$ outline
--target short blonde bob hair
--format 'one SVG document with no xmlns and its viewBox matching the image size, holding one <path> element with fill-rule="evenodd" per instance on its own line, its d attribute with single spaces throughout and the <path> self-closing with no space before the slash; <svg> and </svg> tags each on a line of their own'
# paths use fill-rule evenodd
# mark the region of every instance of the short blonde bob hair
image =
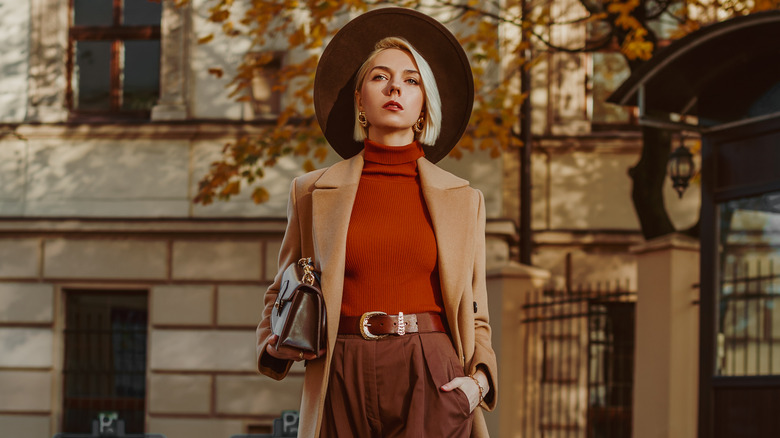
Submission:
<svg viewBox="0 0 780 438">
<path fill-rule="evenodd" d="M 380 52 L 389 49 L 397 49 L 411 54 L 420 72 L 424 95 L 423 111 L 425 115 L 424 126 L 418 137 L 420 143 L 433 146 L 438 138 L 441 130 L 441 101 L 433 71 L 427 62 L 417 50 L 405 39 L 398 37 L 387 37 L 377 42 L 372 53 L 368 57 L 357 72 L 355 91 L 360 92 L 371 63 Z M 358 120 L 359 109 L 356 98 L 354 103 L 355 109 L 354 140 L 361 142 L 368 137 L 368 129 L 361 126 Z"/>
</svg>

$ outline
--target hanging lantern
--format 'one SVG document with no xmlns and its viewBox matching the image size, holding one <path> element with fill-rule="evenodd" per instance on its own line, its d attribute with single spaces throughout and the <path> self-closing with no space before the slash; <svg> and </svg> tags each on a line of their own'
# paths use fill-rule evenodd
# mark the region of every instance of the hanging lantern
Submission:
<svg viewBox="0 0 780 438">
<path fill-rule="evenodd" d="M 670 154 L 668 164 L 668 171 L 673 183 L 673 187 L 681 198 L 689 183 L 694 173 L 694 169 L 693 156 L 689 150 L 685 147 L 681 137 L 680 145 Z"/>
</svg>

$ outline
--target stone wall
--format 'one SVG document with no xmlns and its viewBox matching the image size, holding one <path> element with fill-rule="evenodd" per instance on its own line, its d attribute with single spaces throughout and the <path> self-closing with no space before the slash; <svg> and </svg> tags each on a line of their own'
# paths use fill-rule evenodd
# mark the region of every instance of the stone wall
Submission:
<svg viewBox="0 0 780 438">
<path fill-rule="evenodd" d="M 255 372 L 255 330 L 262 308 L 265 289 L 276 272 L 276 261 L 285 221 L 205 221 L 196 223 L 184 221 L 62 221 L 38 220 L 34 221 L 5 221 L 0 224 L 0 387 L 0 430 L 13 430 L 15 438 L 50 436 L 58 432 L 62 404 L 65 300 L 69 291 L 104 291 L 143 290 L 148 292 L 147 385 L 147 430 L 173 438 L 217 438 L 247 432 L 249 425 L 268 425 L 285 409 L 298 409 L 304 368 L 297 365 L 283 382 L 276 382 Z"/>
</svg>

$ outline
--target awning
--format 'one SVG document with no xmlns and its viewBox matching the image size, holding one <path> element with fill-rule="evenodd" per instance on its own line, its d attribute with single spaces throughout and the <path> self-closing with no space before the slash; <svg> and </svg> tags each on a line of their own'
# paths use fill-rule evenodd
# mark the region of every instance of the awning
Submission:
<svg viewBox="0 0 780 438">
<path fill-rule="evenodd" d="M 636 71 L 608 98 L 608 102 L 621 105 L 640 106 L 640 117 L 650 111 L 699 116 L 701 125 L 712 125 L 756 117 L 755 102 L 761 103 L 765 115 L 773 111 L 780 111 L 780 11 L 766 11 L 732 19 L 707 26 L 676 41 L 660 51 Z M 768 97 L 770 101 L 768 105 L 759 101 Z"/>
</svg>

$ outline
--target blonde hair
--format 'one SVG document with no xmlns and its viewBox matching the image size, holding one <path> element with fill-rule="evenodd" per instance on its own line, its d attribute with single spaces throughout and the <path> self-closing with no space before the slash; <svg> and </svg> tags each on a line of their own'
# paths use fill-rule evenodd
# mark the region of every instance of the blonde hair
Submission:
<svg viewBox="0 0 780 438">
<path fill-rule="evenodd" d="M 372 53 L 368 57 L 357 72 L 355 91 L 360 92 L 371 63 L 378 54 L 387 49 L 397 49 L 409 53 L 413 58 L 419 70 L 425 98 L 424 106 L 425 118 L 424 126 L 418 137 L 419 142 L 428 145 L 434 145 L 439 136 L 441 128 L 441 101 L 434 75 L 428 63 L 416 49 L 405 39 L 398 37 L 387 37 L 377 42 Z M 355 100 L 355 118 L 353 139 L 360 142 L 367 138 L 368 130 L 360 125 L 358 118 L 359 110 L 356 98 Z"/>
</svg>

